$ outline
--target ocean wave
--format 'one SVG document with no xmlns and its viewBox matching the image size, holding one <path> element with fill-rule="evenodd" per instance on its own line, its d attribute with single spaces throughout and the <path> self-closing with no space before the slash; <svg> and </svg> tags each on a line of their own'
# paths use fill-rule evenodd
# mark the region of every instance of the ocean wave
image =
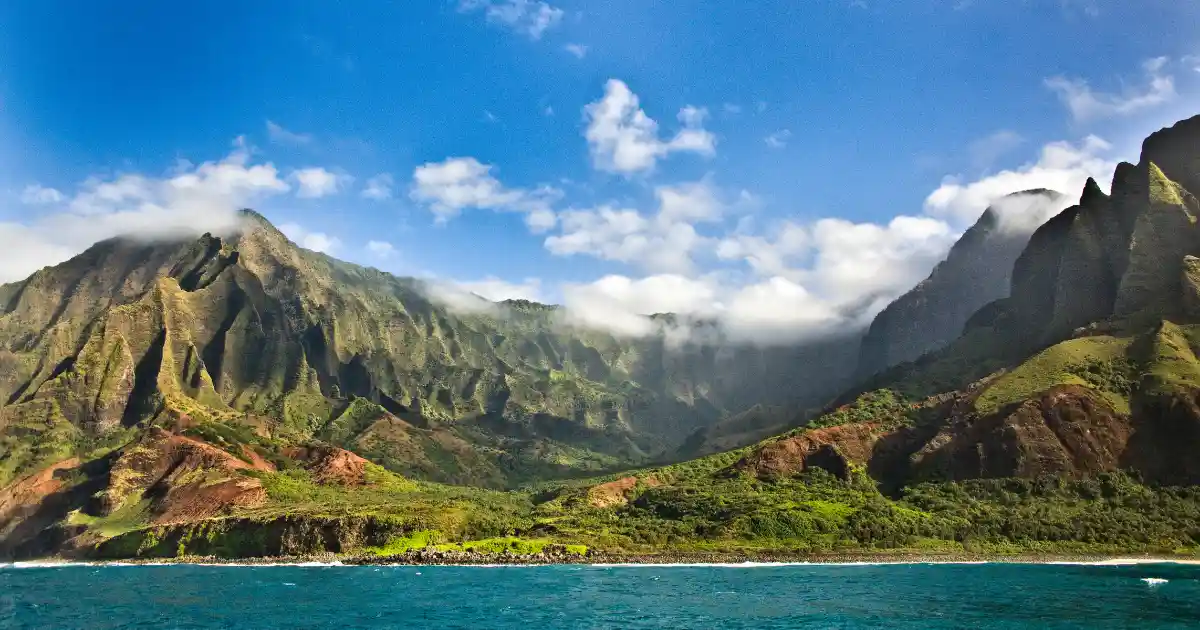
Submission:
<svg viewBox="0 0 1200 630">
<path fill-rule="evenodd" d="M 1047 562 L 1044 564 L 1057 565 L 1082 566 L 1130 566 L 1146 564 L 1168 564 L 1191 565 L 1200 565 L 1200 560 L 1175 558 L 1113 558 L 1109 559 L 1094 561 L 1057 561 Z"/>
<path fill-rule="evenodd" d="M 996 564 L 988 561 L 872 561 L 834 562 L 798 562 L 752 562 L 730 563 L 598 563 L 581 566 L 607 568 L 648 567 L 688 567 L 711 568 L 768 568 L 798 566 L 810 567 L 833 566 L 883 566 L 906 565 L 965 565 Z"/>
<path fill-rule="evenodd" d="M 1148 585 L 1153 586 L 1164 584 L 1168 583 L 1168 579 L 1153 577 L 1148 577 L 1140 579 L 1144 582 Z"/>
<path fill-rule="evenodd" d="M 0 568 L 5 569 L 26 569 L 49 568 L 80 567 L 81 566 L 98 566 L 102 563 L 88 562 L 58 561 L 20 561 L 16 562 L 0 564 Z"/>
</svg>

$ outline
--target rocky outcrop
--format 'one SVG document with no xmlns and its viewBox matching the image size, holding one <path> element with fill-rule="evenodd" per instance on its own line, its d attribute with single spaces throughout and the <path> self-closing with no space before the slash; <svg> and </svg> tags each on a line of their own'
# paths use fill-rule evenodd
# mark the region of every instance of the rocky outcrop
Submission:
<svg viewBox="0 0 1200 630">
<path fill-rule="evenodd" d="M 312 473 L 314 479 L 320 483 L 348 486 L 362 485 L 366 483 L 365 472 L 369 461 L 349 451 L 331 446 L 311 446 L 309 447 L 293 447 L 284 449 L 283 454 L 299 463 Z"/>
<path fill-rule="evenodd" d="M 97 559 L 118 558 L 167 558 L 181 556 L 213 556 L 225 558 L 298 556 L 331 553 L 346 553 L 368 546 L 382 546 L 391 538 L 407 533 L 403 525 L 388 519 L 369 516 L 353 517 L 284 516 L 265 520 L 242 518 L 222 518 L 139 529 L 113 537 L 86 551 L 89 556 Z"/>
<path fill-rule="evenodd" d="M 912 457 L 914 478 L 934 480 L 1017 477 L 1033 478 L 1044 475 L 1082 477 L 1119 469 L 1134 427 L 1129 417 L 1114 410 L 1108 402 L 1091 389 L 1077 386 L 1058 386 L 1016 405 L 981 418 L 970 416 L 955 418 Z"/>
<path fill-rule="evenodd" d="M 596 485 L 588 489 L 587 496 L 588 502 L 592 507 L 599 508 L 615 507 L 628 504 L 639 484 L 649 487 L 659 486 L 659 481 L 652 476 L 641 478 L 634 476 L 628 476 L 614 481 Z"/>
<path fill-rule="evenodd" d="M 732 466 L 733 470 L 749 473 L 761 479 L 775 479 L 797 475 L 812 467 L 821 468 L 841 478 L 848 478 L 852 465 L 865 465 L 871 458 L 875 444 L 882 434 L 878 425 L 871 423 L 857 423 L 804 431 L 794 436 L 769 442 L 747 455 Z"/>
<path fill-rule="evenodd" d="M 1179 309 L 1181 296 L 1177 279 L 1183 274 L 1183 257 L 1200 250 L 1200 233 L 1194 225 L 1200 208 L 1194 197 L 1175 182 L 1170 181 L 1158 166 L 1152 162 L 1144 167 L 1146 197 L 1142 201 L 1142 208 L 1136 217 L 1129 245 L 1129 264 L 1120 281 L 1113 313 L 1118 317 L 1129 316 L 1148 310 L 1161 314 L 1173 313 Z"/>
<path fill-rule="evenodd" d="M 1030 230 L 1036 226 L 1037 218 L 1049 214 L 1048 210 L 1061 206 L 1063 194 L 1047 190 L 1030 190 L 1007 196 L 988 209 L 951 249 L 945 261 L 939 263 L 928 278 L 892 303 L 874 319 L 862 343 L 857 371 L 858 378 L 866 378 L 896 364 L 914 360 L 931 351 L 943 347 L 960 335 L 969 317 L 985 304 L 1007 296 L 1011 285 L 1013 265 L 1029 241 Z"/>
<path fill-rule="evenodd" d="M 1200 143 L 1200 116 L 1195 116 L 1151 134 L 1142 144 L 1141 157 L 1142 163 L 1154 163 L 1165 173 L 1168 178 L 1178 183 L 1184 188 L 1195 193 L 1200 189 L 1200 151 L 1196 151 Z"/>
<path fill-rule="evenodd" d="M 108 515 L 133 502 L 149 499 L 149 511 L 153 523 L 170 523 L 197 520 L 228 513 L 236 508 L 254 507 L 264 502 L 268 496 L 257 479 L 241 475 L 238 471 L 255 469 L 254 465 L 208 443 L 154 428 L 144 439 L 123 449 L 108 475 L 108 486 L 97 497 L 91 511 L 98 516 Z M 269 465 L 260 464 L 260 469 L 273 470 Z"/>
</svg>

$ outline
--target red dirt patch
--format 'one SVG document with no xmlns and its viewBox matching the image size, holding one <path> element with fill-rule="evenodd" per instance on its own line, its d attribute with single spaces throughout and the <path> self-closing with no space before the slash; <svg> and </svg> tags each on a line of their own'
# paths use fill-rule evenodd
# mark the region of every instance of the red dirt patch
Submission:
<svg viewBox="0 0 1200 630">
<path fill-rule="evenodd" d="M 284 450 L 286 456 L 299 462 L 313 474 L 314 479 L 320 483 L 335 485 L 365 485 L 365 471 L 368 461 L 350 451 L 330 446 L 319 446 L 317 447 L 292 447 Z"/>
<path fill-rule="evenodd" d="M 927 477 L 957 479 L 1008 477 L 1034 478 L 1043 475 L 1083 477 L 1124 467 L 1128 447 L 1136 431 L 1129 418 L 1113 409 L 1108 402 L 1086 387 L 1066 385 L 1054 387 L 1023 402 L 1014 408 L 980 418 L 966 417 L 956 419 L 913 456 L 914 465 Z"/>
<path fill-rule="evenodd" d="M 589 501 L 592 506 L 598 508 L 614 507 L 627 504 L 639 482 L 639 477 L 631 476 L 595 486 L 589 489 L 588 494 Z M 646 486 L 657 486 L 661 484 L 655 477 L 647 477 L 640 480 Z"/>
<path fill-rule="evenodd" d="M 253 507 L 267 500 L 266 493 L 258 480 L 241 475 L 238 471 L 271 469 L 248 463 L 208 443 L 192 438 L 174 434 L 155 428 L 148 436 L 137 444 L 126 448 L 112 469 L 103 507 L 106 514 L 129 502 L 144 497 L 152 498 L 151 511 L 155 524 L 205 518 L 228 512 L 236 507 Z"/>
<path fill-rule="evenodd" d="M 833 427 L 809 430 L 792 437 L 779 440 L 761 447 L 734 464 L 734 469 L 751 472 L 760 478 L 778 478 L 796 475 L 813 466 L 823 468 L 839 476 L 846 476 L 849 463 L 864 464 L 870 459 L 875 444 L 880 436 L 875 423 L 855 423 Z"/>
<path fill-rule="evenodd" d="M 25 512 L 34 509 L 47 497 L 59 491 L 63 485 L 62 481 L 54 477 L 59 470 L 70 470 L 79 466 L 80 462 L 76 457 L 52 465 L 38 472 L 16 481 L 0 490 L 0 524 L 6 523 L 15 518 L 24 518 Z"/>
<path fill-rule="evenodd" d="M 264 458 L 258 453 L 246 445 L 242 444 L 240 450 L 244 460 L 248 460 L 254 469 L 270 472 L 276 471 L 276 466 Z"/>
</svg>

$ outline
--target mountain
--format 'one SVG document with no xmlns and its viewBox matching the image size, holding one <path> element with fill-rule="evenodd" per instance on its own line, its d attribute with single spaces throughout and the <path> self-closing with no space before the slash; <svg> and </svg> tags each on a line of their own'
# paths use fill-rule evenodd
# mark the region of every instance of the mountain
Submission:
<svg viewBox="0 0 1200 630">
<path fill-rule="evenodd" d="M 477 560 L 488 553 L 609 554 L 728 554 L 765 559 L 797 554 L 878 554 L 881 549 L 930 556 L 1200 554 L 1200 225 L 1200 203 L 1189 189 L 1200 184 L 1199 116 L 1148 137 L 1138 163 L 1118 165 L 1108 196 L 1089 180 L 1077 203 L 1038 227 L 1012 263 L 1008 294 L 978 307 L 951 342 L 853 385 L 804 425 L 795 411 L 813 403 L 859 355 L 855 343 L 770 349 L 668 344 L 666 335 L 633 340 L 563 326 L 555 308 L 522 302 L 463 313 L 432 298 L 429 287 L 297 249 L 261 219 L 237 236 L 163 245 L 113 241 L 1 291 L 0 458 L 7 483 L 0 488 L 0 557 L 34 557 L 52 554 L 107 558 L 212 555 L 233 557 L 334 552 L 367 558 Z M 731 446 L 787 429 L 750 445 L 683 461 L 636 469 L 657 446 L 703 452 L 707 443 Z M 424 481 L 465 479 L 475 486 L 530 480 L 530 485 L 506 492 Z M 554 479 L 556 474 L 604 469 L 593 478 Z M 896 309 L 920 320 L 926 310 Z"/>
<path fill-rule="evenodd" d="M 916 359 L 929 352 L 944 347 L 959 336 L 969 317 L 981 307 L 1008 294 L 1013 265 L 1029 240 L 1030 231 L 1049 210 L 1060 207 L 1065 196 L 1055 191 L 1036 189 L 1011 194 L 989 207 L 952 247 L 946 259 L 937 265 L 928 278 L 890 304 L 876 316 L 863 339 L 856 374 L 859 379 L 865 379 L 889 367 Z"/>
<path fill-rule="evenodd" d="M 345 263 L 296 247 L 262 217 L 247 211 L 241 233 L 164 243 L 119 239 L 101 242 L 75 258 L 0 291 L 0 482 L 98 445 L 117 445 L 148 425 L 198 432 L 248 425 L 286 444 L 319 439 L 356 451 L 397 472 L 424 479 L 490 486 L 635 465 L 672 449 L 697 429 L 764 401 L 803 403 L 824 399 L 845 385 L 850 368 L 830 369 L 830 354 L 841 352 L 839 343 L 796 347 L 759 347 L 714 341 L 677 343 L 665 333 L 635 340 L 570 325 L 556 307 L 524 302 L 493 304 L 466 295 L 444 300 L 437 287 Z"/>
<path fill-rule="evenodd" d="M 888 445 L 872 451 L 866 465 L 876 467 L 889 484 L 899 488 L 915 480 L 1038 476 L 1048 474 L 1081 477 L 1119 470 L 1135 470 L 1144 480 L 1167 484 L 1200 484 L 1200 471 L 1192 455 L 1200 445 L 1200 325 L 1195 254 L 1200 253 L 1200 203 L 1180 182 L 1196 182 L 1199 116 L 1157 133 L 1144 142 L 1140 163 L 1118 165 L 1109 196 L 1089 179 L 1078 203 L 1055 216 L 1035 232 L 1013 266 L 1011 295 L 986 305 L 972 316 L 963 335 L 944 349 L 878 376 L 855 391 L 885 390 L 900 396 L 914 411 L 897 407 L 889 412 L 900 424 L 872 429 L 870 440 L 883 440 Z M 863 402 L 851 393 L 841 399 L 852 407 Z"/>
</svg>

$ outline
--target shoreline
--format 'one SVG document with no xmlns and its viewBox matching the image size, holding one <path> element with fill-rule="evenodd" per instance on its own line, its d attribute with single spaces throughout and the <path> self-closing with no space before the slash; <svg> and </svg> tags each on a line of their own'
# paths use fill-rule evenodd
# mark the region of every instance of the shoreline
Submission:
<svg viewBox="0 0 1200 630">
<path fill-rule="evenodd" d="M 332 554 L 301 556 L 238 558 L 203 557 L 141 558 L 102 560 L 58 558 L 0 562 L 0 568 L 60 568 L 74 566 L 126 567 L 141 566 L 288 567 L 382 567 L 386 566 L 520 567 L 566 566 L 621 567 L 725 567 L 846 566 L 1008 564 L 1097 566 L 1129 566 L 1155 564 L 1200 565 L 1200 558 L 1190 555 L 1116 555 L 1024 554 L 1002 555 L 978 554 L 833 554 L 814 555 L 790 554 L 701 554 L 679 553 L 653 554 L 606 554 L 540 557 L 535 555 L 420 552 L 393 556 L 343 556 Z"/>
</svg>

